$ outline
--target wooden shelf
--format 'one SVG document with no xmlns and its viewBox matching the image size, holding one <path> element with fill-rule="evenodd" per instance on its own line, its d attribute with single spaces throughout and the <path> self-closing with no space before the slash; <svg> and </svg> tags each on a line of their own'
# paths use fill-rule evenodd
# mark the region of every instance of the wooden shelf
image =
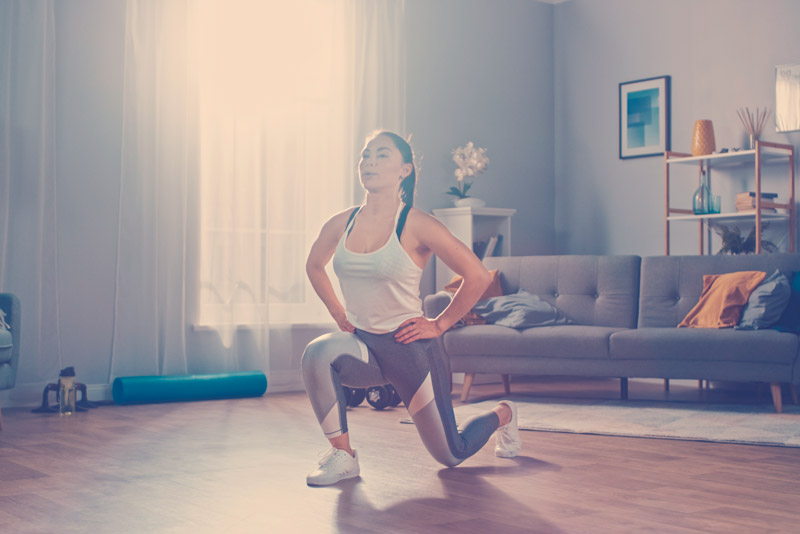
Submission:
<svg viewBox="0 0 800 534">
<path fill-rule="evenodd" d="M 749 219 L 754 219 L 756 214 L 754 210 L 744 212 L 733 212 L 696 215 L 671 215 L 666 218 L 670 221 L 685 221 L 714 220 L 717 222 L 724 222 Z M 778 212 L 776 213 L 761 213 L 762 220 L 786 220 L 790 218 L 790 214 Z"/>
<path fill-rule="evenodd" d="M 789 221 L 789 252 L 795 252 L 795 235 L 796 217 L 794 171 L 794 146 L 756 140 L 755 149 L 698 156 L 671 151 L 666 151 L 664 156 L 665 194 L 665 254 L 670 255 L 670 223 L 675 222 L 695 221 L 699 223 L 699 254 L 704 254 L 704 222 L 709 223 L 708 234 L 709 249 L 711 237 L 710 224 L 741 221 L 753 221 L 755 225 L 755 253 L 761 253 L 761 242 L 762 222 L 771 221 Z M 754 170 L 754 190 L 756 197 L 756 208 L 745 212 L 734 212 L 696 215 L 686 209 L 675 209 L 670 206 L 670 168 L 672 164 L 690 164 L 699 167 L 699 173 L 708 172 L 709 178 L 712 167 L 716 169 L 737 166 L 752 166 Z M 761 198 L 761 167 L 767 162 L 782 160 L 788 162 L 788 203 L 781 203 Z M 770 208 L 777 208 L 778 212 L 764 211 Z"/>
<path fill-rule="evenodd" d="M 673 157 L 666 157 L 666 163 L 671 164 L 696 164 L 702 161 L 713 161 L 716 167 L 725 164 L 738 164 L 749 163 L 753 161 L 756 153 L 755 149 L 749 150 L 742 150 L 720 154 L 714 154 L 698 156 L 676 156 L 673 151 Z M 790 156 L 784 149 L 769 147 L 762 147 L 760 156 L 768 161 L 775 160 L 784 159 Z"/>
</svg>

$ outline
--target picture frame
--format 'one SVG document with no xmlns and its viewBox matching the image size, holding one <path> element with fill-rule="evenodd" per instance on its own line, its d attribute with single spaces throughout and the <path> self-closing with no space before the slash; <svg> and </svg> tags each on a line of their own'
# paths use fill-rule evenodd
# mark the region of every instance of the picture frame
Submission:
<svg viewBox="0 0 800 534">
<path fill-rule="evenodd" d="M 671 76 L 660 76 L 627 82 L 619 83 L 619 159 L 626 159 L 662 155 L 671 148 L 670 111 Z"/>
<path fill-rule="evenodd" d="M 776 132 L 781 133 L 796 131 L 800 130 L 800 64 L 792 65 L 780 65 L 776 67 L 776 92 L 775 115 Z"/>
</svg>

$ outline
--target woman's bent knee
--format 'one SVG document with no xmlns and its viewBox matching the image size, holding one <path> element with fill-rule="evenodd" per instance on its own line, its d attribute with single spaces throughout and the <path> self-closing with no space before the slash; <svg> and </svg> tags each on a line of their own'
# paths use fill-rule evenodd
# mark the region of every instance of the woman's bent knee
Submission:
<svg viewBox="0 0 800 534">
<path fill-rule="evenodd" d="M 320 336 L 309 343 L 306 347 L 302 357 L 301 364 L 302 368 L 315 367 L 321 364 L 328 365 L 336 358 L 342 354 L 353 351 L 354 341 L 354 334 L 343 332 L 335 332 Z"/>
</svg>

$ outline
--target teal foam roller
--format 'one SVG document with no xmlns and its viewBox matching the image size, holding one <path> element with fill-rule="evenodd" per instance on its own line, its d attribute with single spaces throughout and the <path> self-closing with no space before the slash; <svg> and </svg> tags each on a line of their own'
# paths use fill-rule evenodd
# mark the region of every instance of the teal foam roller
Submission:
<svg viewBox="0 0 800 534">
<path fill-rule="evenodd" d="M 258 371 L 215 374 L 118 377 L 113 382 L 112 390 L 114 402 L 118 404 L 133 404 L 240 398 L 262 396 L 267 390 L 267 379 L 265 373 Z"/>
</svg>

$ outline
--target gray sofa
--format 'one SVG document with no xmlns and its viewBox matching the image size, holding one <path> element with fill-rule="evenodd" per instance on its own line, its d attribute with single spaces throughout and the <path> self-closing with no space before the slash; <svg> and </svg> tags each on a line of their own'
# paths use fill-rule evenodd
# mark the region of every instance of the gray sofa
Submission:
<svg viewBox="0 0 800 534">
<path fill-rule="evenodd" d="M 797 335 L 770 329 L 756 330 L 675 328 L 698 301 L 703 288 L 702 275 L 749 270 L 772 272 L 778 268 L 790 279 L 793 271 L 800 271 L 800 254 L 763 254 L 740 256 L 543 256 L 487 258 L 484 263 L 490 269 L 499 269 L 504 295 L 523 289 L 550 303 L 571 320 L 571 324 L 538 327 L 520 330 L 490 324 L 466 326 L 448 331 L 440 338 L 452 372 L 465 372 L 462 400 L 466 400 L 475 373 L 502 374 L 508 392 L 508 374 L 607 377 L 621 378 L 621 396 L 627 398 L 627 377 L 770 382 L 775 410 L 781 412 L 781 384 L 800 384 L 799 340 Z M 449 294 L 441 292 L 425 298 L 424 307 L 427 317 L 436 316 L 449 302 Z"/>
</svg>

